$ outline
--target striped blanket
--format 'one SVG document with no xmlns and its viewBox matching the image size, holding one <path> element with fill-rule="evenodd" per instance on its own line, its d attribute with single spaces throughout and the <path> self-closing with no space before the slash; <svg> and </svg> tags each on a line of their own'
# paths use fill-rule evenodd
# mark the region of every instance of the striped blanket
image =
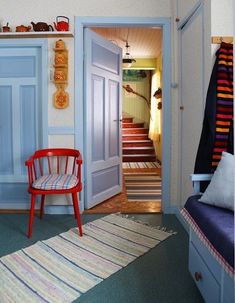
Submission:
<svg viewBox="0 0 235 303">
<path fill-rule="evenodd" d="M 84 236 L 79 238 L 77 228 L 76 228 L 44 241 L 40 241 L 33 245 L 11 254 L 5 256 L 0 259 L 0 303 L 21 303 L 25 302 L 30 303 L 39 303 L 43 302 L 54 303 L 60 303 L 71 302 L 93 287 L 124 267 L 170 236 L 173 232 L 168 232 L 139 223 L 121 216 L 112 214 L 97 220 L 88 223 L 83 226 Z"/>
</svg>

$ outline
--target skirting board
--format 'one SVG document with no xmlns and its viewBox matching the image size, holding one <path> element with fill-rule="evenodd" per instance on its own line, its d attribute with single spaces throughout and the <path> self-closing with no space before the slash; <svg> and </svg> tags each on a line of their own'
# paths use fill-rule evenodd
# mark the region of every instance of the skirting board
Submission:
<svg viewBox="0 0 235 303">
<path fill-rule="evenodd" d="M 74 214 L 74 211 L 73 206 L 61 205 L 45 205 L 45 214 Z M 1 210 L 29 210 L 30 206 L 30 202 L 14 203 L 4 202 L 6 203 L 0 203 L 0 212 L 1 214 Z M 35 209 L 35 210 L 39 210 L 39 203 L 37 203 Z"/>
</svg>

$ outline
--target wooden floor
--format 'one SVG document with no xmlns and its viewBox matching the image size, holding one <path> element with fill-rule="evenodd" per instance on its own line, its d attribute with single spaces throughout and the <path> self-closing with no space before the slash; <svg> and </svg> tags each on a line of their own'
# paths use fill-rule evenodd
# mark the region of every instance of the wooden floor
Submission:
<svg viewBox="0 0 235 303">
<path fill-rule="evenodd" d="M 94 207 L 88 210 L 83 211 L 86 214 L 106 214 L 118 212 L 125 213 L 161 213 L 161 203 L 159 202 L 151 202 L 153 201 L 147 202 L 128 202 L 126 194 L 126 190 L 124 180 L 123 182 L 123 192 L 113 197 Z M 161 169 L 157 168 L 147 168 L 143 169 L 123 169 L 124 172 L 157 172 L 160 176 L 161 172 Z"/>
</svg>

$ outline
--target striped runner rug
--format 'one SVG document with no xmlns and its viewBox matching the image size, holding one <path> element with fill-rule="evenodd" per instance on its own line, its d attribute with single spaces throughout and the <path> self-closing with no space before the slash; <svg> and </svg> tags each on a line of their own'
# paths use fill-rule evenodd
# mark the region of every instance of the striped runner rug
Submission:
<svg viewBox="0 0 235 303">
<path fill-rule="evenodd" d="M 148 201 L 155 202 L 161 202 L 161 196 L 162 192 L 161 185 L 162 181 L 160 176 L 153 172 L 148 172 L 146 173 L 124 173 L 124 177 L 125 183 L 126 188 L 127 198 L 129 202 L 136 202 L 136 201 L 140 202 L 140 201 L 144 202 Z"/>
<path fill-rule="evenodd" d="M 124 267 L 173 234 L 173 231 L 167 232 L 164 229 L 154 228 L 127 218 L 117 214 L 113 214 L 83 225 L 84 237 L 79 237 L 77 228 L 73 228 L 66 232 L 44 241 L 40 241 L 31 246 L 0 258 L 0 303 L 20 303 L 24 302 L 31 303 L 49 302 L 50 303 L 71 302 L 93 287 Z"/>
<path fill-rule="evenodd" d="M 123 162 L 122 167 L 125 169 L 129 169 L 131 168 L 136 169 L 141 168 L 139 169 L 144 168 L 161 168 L 161 164 L 157 162 Z"/>
</svg>

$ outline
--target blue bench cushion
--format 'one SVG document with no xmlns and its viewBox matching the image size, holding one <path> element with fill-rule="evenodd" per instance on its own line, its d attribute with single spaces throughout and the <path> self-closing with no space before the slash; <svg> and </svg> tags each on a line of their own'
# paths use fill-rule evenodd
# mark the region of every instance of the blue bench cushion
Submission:
<svg viewBox="0 0 235 303">
<path fill-rule="evenodd" d="M 34 181 L 32 186 L 37 189 L 47 190 L 51 190 L 68 189 L 75 187 L 78 183 L 78 180 L 76 176 L 71 174 L 49 174 L 40 177 Z"/>
<path fill-rule="evenodd" d="M 198 201 L 200 199 L 201 195 L 190 196 L 184 207 L 193 219 L 203 233 L 213 246 L 232 268 L 234 269 L 234 212 L 230 211 L 230 210 L 205 204 Z"/>
</svg>

